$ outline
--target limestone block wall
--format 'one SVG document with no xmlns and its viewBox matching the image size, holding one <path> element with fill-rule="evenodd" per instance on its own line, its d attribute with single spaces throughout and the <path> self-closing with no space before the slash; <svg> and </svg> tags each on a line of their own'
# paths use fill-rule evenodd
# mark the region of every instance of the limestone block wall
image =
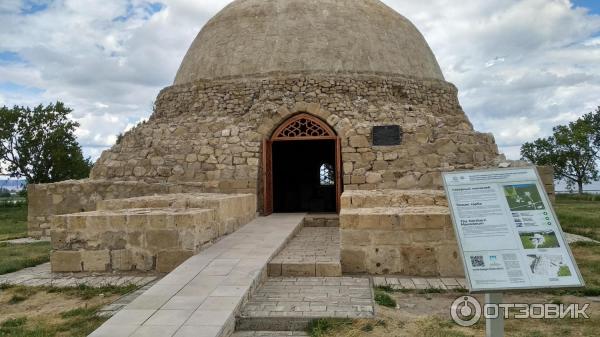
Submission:
<svg viewBox="0 0 600 337">
<path fill-rule="evenodd" d="M 398 274 L 413 276 L 462 276 L 464 273 L 446 199 L 443 191 L 403 190 L 380 190 L 378 191 L 346 191 L 342 197 L 342 209 L 340 215 L 341 254 L 342 268 L 345 273 Z"/>
<path fill-rule="evenodd" d="M 51 236 L 53 249 L 51 256 L 52 270 L 56 272 L 74 272 L 143 271 L 169 272 L 186 259 L 211 245 L 220 238 L 235 231 L 255 217 L 256 211 L 256 196 L 251 194 L 239 195 L 207 194 L 177 194 L 170 195 L 102 201 L 96 211 L 54 216 L 52 220 Z"/>
<path fill-rule="evenodd" d="M 251 193 L 261 194 L 260 168 L 262 140 L 270 137 L 275 128 L 296 113 L 306 112 L 325 120 L 342 139 L 342 153 L 345 190 L 441 188 L 440 171 L 493 166 L 498 162 L 498 151 L 492 135 L 475 132 L 458 102 L 456 89 L 452 84 L 439 80 L 427 80 L 384 74 L 337 74 L 301 73 L 296 74 L 267 74 L 262 77 L 233 78 L 198 82 L 166 88 L 160 93 L 156 102 L 156 109 L 149 121 L 125 134 L 121 142 L 103 153 L 93 169 L 91 178 L 130 181 L 161 182 L 204 182 L 220 191 Z M 403 132 L 403 144 L 395 146 L 373 146 L 372 127 L 382 125 L 401 125 Z"/>
<path fill-rule="evenodd" d="M 74 180 L 51 184 L 35 184 L 28 185 L 28 235 L 34 237 L 48 237 L 50 233 L 51 222 L 52 216 L 80 212 L 95 211 L 98 202 L 107 199 L 118 199 L 152 195 L 161 195 L 171 193 L 194 192 L 232 192 L 228 190 L 222 190 L 205 182 L 175 183 L 152 183 L 141 181 L 130 181 L 85 179 L 85 180 Z"/>
<path fill-rule="evenodd" d="M 342 196 L 342 208 L 340 216 L 341 257 L 343 271 L 347 273 L 398 274 L 413 276 L 463 276 L 464 272 L 445 194 L 443 190 L 373 190 L 369 191 L 355 190 L 345 192 Z M 553 168 L 537 167 L 550 199 L 554 198 Z"/>
</svg>

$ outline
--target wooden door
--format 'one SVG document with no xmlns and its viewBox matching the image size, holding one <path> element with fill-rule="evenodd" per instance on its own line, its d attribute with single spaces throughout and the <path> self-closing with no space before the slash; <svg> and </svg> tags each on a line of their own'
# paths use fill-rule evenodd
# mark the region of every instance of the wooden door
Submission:
<svg viewBox="0 0 600 337">
<path fill-rule="evenodd" d="M 335 181 L 336 193 L 336 210 L 339 215 L 341 208 L 341 195 L 343 191 L 343 165 L 341 155 L 342 151 L 341 150 L 341 138 L 337 136 L 336 140 L 335 161 L 335 173 L 336 177 Z"/>
<path fill-rule="evenodd" d="M 272 141 L 266 139 L 263 140 L 262 163 L 263 195 L 263 215 L 266 216 L 273 214 L 273 184 L 272 161 Z"/>
</svg>

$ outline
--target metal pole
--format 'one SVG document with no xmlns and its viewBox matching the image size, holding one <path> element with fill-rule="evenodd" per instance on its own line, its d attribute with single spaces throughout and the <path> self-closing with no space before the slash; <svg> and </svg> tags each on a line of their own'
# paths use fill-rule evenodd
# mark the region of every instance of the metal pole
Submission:
<svg viewBox="0 0 600 337">
<path fill-rule="evenodd" d="M 486 318 L 486 337 L 504 337 L 504 309 L 499 307 L 497 311 L 498 317 L 496 318 Z M 503 299 L 501 298 L 503 297 L 502 293 L 486 293 L 485 296 L 485 304 L 501 304 Z"/>
</svg>

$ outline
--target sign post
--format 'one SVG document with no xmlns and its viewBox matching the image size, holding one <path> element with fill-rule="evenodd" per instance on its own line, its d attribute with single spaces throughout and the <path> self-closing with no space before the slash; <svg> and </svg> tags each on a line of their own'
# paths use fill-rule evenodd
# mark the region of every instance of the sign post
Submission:
<svg viewBox="0 0 600 337">
<path fill-rule="evenodd" d="M 497 318 L 486 318 L 486 337 L 504 337 L 504 308 L 499 307 L 497 312 L 498 316 Z M 485 296 L 485 304 L 502 304 L 502 293 L 486 293 Z"/>
<path fill-rule="evenodd" d="M 535 167 L 447 172 L 443 174 L 443 180 L 470 293 L 486 293 L 486 304 L 498 304 L 502 302 L 502 293 L 510 291 L 556 288 L 577 288 L 585 285 L 544 187 Z M 498 319 L 487 319 L 486 337 L 503 337 L 503 313 L 498 312 Z"/>
</svg>

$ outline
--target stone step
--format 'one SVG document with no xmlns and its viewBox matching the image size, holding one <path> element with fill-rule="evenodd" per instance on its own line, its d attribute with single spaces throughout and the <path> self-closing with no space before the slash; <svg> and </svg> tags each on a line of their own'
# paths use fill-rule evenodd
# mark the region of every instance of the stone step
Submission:
<svg viewBox="0 0 600 337">
<path fill-rule="evenodd" d="M 347 191 L 342 194 L 341 201 L 342 209 L 366 208 L 381 207 L 399 207 L 422 206 L 448 206 L 447 200 L 444 191 L 440 190 L 403 190 L 355 190 Z"/>
<path fill-rule="evenodd" d="M 311 336 L 307 332 L 303 331 L 236 331 L 231 337 L 279 337 L 300 336 Z"/>
<path fill-rule="evenodd" d="M 305 216 L 303 224 L 304 227 L 339 227 L 339 215 L 335 213 L 330 214 L 309 214 Z"/>
<path fill-rule="evenodd" d="M 340 237 L 339 228 L 335 227 L 305 227 L 296 235 L 278 255 L 269 262 L 268 269 L 269 276 L 277 277 L 282 276 L 326 277 L 341 276 L 342 270 L 340 260 Z"/>
<path fill-rule="evenodd" d="M 342 209 L 340 216 L 340 229 L 355 229 L 360 230 L 367 229 L 390 230 L 401 228 L 410 229 L 437 229 L 451 227 L 452 225 L 449 209 L 445 206 L 412 206 L 408 207 L 383 207 Z"/>
<path fill-rule="evenodd" d="M 236 320 L 236 331 L 301 331 L 307 329 L 312 320 L 324 318 L 374 318 L 374 306 L 371 285 L 369 278 L 352 277 L 313 277 L 303 278 L 284 277 L 280 278 L 270 278 L 259 288 L 242 309 L 240 315 Z"/>
</svg>

